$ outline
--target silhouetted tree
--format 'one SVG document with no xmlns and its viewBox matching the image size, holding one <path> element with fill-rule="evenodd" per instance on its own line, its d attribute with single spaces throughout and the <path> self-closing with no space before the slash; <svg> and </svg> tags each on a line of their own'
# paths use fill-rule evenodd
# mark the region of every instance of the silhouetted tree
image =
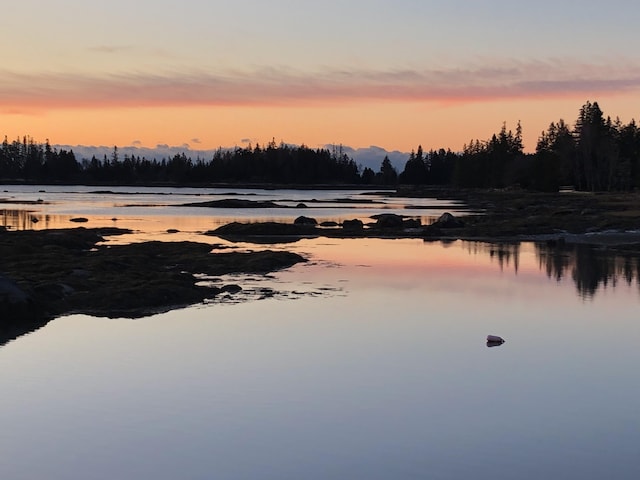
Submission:
<svg viewBox="0 0 640 480">
<path fill-rule="evenodd" d="M 403 171 L 400 175 L 399 179 L 400 183 L 415 185 L 426 184 L 427 180 L 427 167 L 424 156 L 422 147 L 420 144 L 417 151 L 412 151 Z"/>
<path fill-rule="evenodd" d="M 386 185 L 395 185 L 398 180 L 398 174 L 396 170 L 391 163 L 388 157 L 389 156 L 385 156 L 381 164 L 380 171 L 377 179 L 379 184 Z"/>
</svg>

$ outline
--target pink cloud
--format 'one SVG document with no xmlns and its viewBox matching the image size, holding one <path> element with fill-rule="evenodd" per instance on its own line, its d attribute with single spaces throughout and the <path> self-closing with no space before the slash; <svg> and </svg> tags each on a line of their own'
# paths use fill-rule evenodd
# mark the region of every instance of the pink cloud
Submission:
<svg viewBox="0 0 640 480">
<path fill-rule="evenodd" d="M 282 106 L 374 101 L 461 103 L 506 99 L 577 97 L 622 93 L 640 89 L 640 65 L 622 61 L 616 65 L 574 63 L 570 61 L 552 60 L 544 62 L 513 61 L 500 64 L 453 69 L 373 71 L 353 70 L 330 71 L 319 73 L 301 73 L 288 70 L 266 69 L 250 72 L 229 72 L 225 74 L 202 73 L 87 75 L 57 73 L 27 74 L 0 72 L 0 104 L 4 112 L 34 111 L 52 109 L 217 105 L 221 106 L 278 105 Z"/>
</svg>

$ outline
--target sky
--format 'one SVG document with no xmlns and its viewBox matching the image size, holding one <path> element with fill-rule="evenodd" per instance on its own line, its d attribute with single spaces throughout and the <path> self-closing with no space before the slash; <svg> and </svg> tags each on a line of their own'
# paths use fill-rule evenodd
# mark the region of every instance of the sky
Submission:
<svg viewBox="0 0 640 480">
<path fill-rule="evenodd" d="M 524 2 L 493 0 L 351 0 L 297 1 L 279 0 L 111 0 L 105 3 L 82 0 L 20 0 L 4 6 L 0 22 L 0 133 L 11 140 L 24 135 L 56 145 L 108 146 L 154 148 L 158 145 L 197 150 L 280 142 L 318 147 L 341 144 L 352 148 L 407 152 L 417 147 L 459 150 L 472 139 L 487 139 L 504 125 L 515 131 L 518 120 L 522 123 L 526 151 L 533 151 L 539 134 L 554 120 L 574 124 L 579 108 L 587 101 L 597 101 L 605 114 L 626 122 L 640 118 L 640 51 L 637 47 L 640 4 L 637 0 L 578 0 Z"/>
</svg>

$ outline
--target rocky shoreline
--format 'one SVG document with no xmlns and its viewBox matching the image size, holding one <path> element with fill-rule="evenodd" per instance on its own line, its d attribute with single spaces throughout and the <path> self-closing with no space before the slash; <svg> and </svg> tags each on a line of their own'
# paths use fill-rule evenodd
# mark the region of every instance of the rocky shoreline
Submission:
<svg viewBox="0 0 640 480">
<path fill-rule="evenodd" d="M 318 224 L 315 219 L 301 216 L 291 224 L 273 222 L 251 223 L 232 223 L 206 233 L 233 241 L 251 241 L 257 243 L 268 241 L 290 242 L 297 238 L 321 236 L 339 238 L 376 237 L 385 238 L 422 238 L 426 240 L 460 240 L 494 242 L 538 241 L 595 244 L 606 246 L 624 245 L 627 250 L 635 245 L 640 251 L 640 195 L 635 193 L 591 193 L 579 192 L 535 193 L 518 190 L 452 190 L 431 188 L 403 190 L 397 192 L 397 196 L 414 197 L 426 197 L 460 201 L 470 213 L 459 217 L 446 213 L 429 225 L 422 225 L 408 207 L 406 215 L 386 214 L 373 216 L 368 222 L 355 219 L 332 225 Z"/>
<path fill-rule="evenodd" d="M 123 245 L 111 245 L 104 243 L 105 237 L 127 233 L 120 229 L 87 229 L 80 227 L 71 229 L 36 231 L 0 231 L 0 311 L 0 344 L 45 325 L 51 318 L 70 313 L 84 313 L 98 316 L 135 318 L 200 302 L 224 292 L 234 292 L 242 289 L 236 285 L 203 286 L 197 282 L 203 274 L 208 277 L 233 273 L 266 273 L 285 268 L 307 260 L 294 253 L 268 250 L 251 252 L 216 251 L 213 245 L 194 242 L 148 242 Z"/>
<path fill-rule="evenodd" d="M 427 197 L 460 201 L 468 207 L 473 214 L 465 217 L 466 229 L 461 233 L 466 236 L 476 234 L 495 238 L 520 235 L 577 234 L 611 231 L 632 231 L 640 229 L 640 192 L 588 192 L 562 191 L 555 193 L 530 192 L 519 189 L 486 190 L 478 189 L 463 190 L 440 188 L 409 188 L 399 190 L 396 194 L 400 196 Z"/>
<path fill-rule="evenodd" d="M 104 238 L 131 232 L 122 229 L 108 228 L 89 229 L 79 228 L 37 231 L 11 231 L 0 229 L 0 344 L 40 327 L 53 318 L 70 313 L 85 313 L 99 316 L 138 317 L 200 302 L 223 292 L 233 292 L 242 288 L 237 285 L 204 286 L 198 283 L 198 275 L 214 276 L 232 273 L 268 273 L 306 260 L 295 253 L 268 250 L 243 253 L 216 249 L 216 244 L 189 242 L 149 242 L 110 246 Z M 553 194 L 524 192 L 519 190 L 453 190 L 433 189 L 399 190 L 395 195 L 457 200 L 465 204 L 471 213 L 458 218 L 446 213 L 430 225 L 422 225 L 409 208 L 406 215 L 382 214 L 371 218 L 369 222 L 353 219 L 341 223 L 319 224 L 312 218 L 300 215 L 295 222 L 231 223 L 206 234 L 231 241 L 248 241 L 256 244 L 293 242 L 303 238 L 323 236 L 338 238 L 421 238 L 427 241 L 463 240 L 493 242 L 534 241 L 552 243 L 584 243 L 631 252 L 640 252 L 640 195 L 636 193 L 613 194 L 562 192 Z"/>
</svg>

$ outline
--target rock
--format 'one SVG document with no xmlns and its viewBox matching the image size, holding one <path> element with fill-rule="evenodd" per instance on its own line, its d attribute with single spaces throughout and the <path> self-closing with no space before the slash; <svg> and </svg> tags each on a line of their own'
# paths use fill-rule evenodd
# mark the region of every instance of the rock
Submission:
<svg viewBox="0 0 640 480">
<path fill-rule="evenodd" d="M 371 217 L 377 220 L 375 227 L 383 229 L 401 229 L 403 226 L 403 216 L 395 214 L 381 214 L 379 215 L 375 215 Z"/>
<path fill-rule="evenodd" d="M 234 294 L 239 292 L 242 291 L 242 287 L 236 284 L 228 284 L 220 288 L 220 292 L 224 292 Z"/>
<path fill-rule="evenodd" d="M 298 236 L 311 234 L 315 231 L 315 226 L 311 224 L 294 224 L 275 222 L 263 222 L 249 223 L 231 222 L 205 234 L 225 237 L 230 236 Z"/>
<path fill-rule="evenodd" d="M 420 219 L 405 219 L 402 224 L 403 228 L 409 229 L 410 228 L 421 228 L 422 224 Z"/>
<path fill-rule="evenodd" d="M 342 224 L 343 229 L 349 231 L 362 231 L 364 227 L 364 225 L 362 221 L 358 219 L 355 219 L 351 220 L 344 220 Z"/>
<path fill-rule="evenodd" d="M 31 331 L 35 330 L 46 324 L 48 320 L 42 318 L 42 311 L 39 305 L 29 293 L 11 279 L 0 275 L 0 313 L 0 345 Z"/>
<path fill-rule="evenodd" d="M 294 225 L 317 225 L 317 223 L 316 219 L 304 216 L 298 216 L 294 221 Z"/>
<path fill-rule="evenodd" d="M 0 305 L 13 305 L 26 304 L 29 300 L 29 296 L 13 281 L 1 275 L 0 276 Z"/>
<path fill-rule="evenodd" d="M 464 222 L 460 219 L 457 218 L 449 212 L 445 212 L 431 225 L 440 228 L 459 228 L 464 227 Z"/>
<path fill-rule="evenodd" d="M 321 222 L 320 225 L 322 227 L 336 227 L 340 225 L 337 222 L 333 221 L 323 221 L 325 222 Z"/>
<path fill-rule="evenodd" d="M 217 200 L 202 202 L 188 203 L 177 206 L 201 207 L 216 208 L 282 208 L 282 206 L 270 201 L 258 201 L 243 199 L 220 199 L 222 200 Z"/>
<path fill-rule="evenodd" d="M 296 206 L 296 208 L 308 208 L 306 204 L 304 203 L 298 203 Z"/>
<path fill-rule="evenodd" d="M 74 229 L 47 231 L 25 230 L 0 234 L 0 256 L 4 273 L 0 277 L 0 345 L 45 324 L 52 319 L 71 312 L 101 316 L 136 318 L 204 301 L 216 293 L 215 289 L 199 283 L 198 275 L 215 276 L 239 273 L 269 273 L 307 260 L 294 253 L 282 251 L 226 252 L 211 253 L 212 247 L 209 243 L 187 242 L 145 242 L 122 245 L 104 245 L 102 234 L 107 230 L 123 233 L 129 231 L 108 229 L 88 229 L 78 227 Z M 239 286 L 227 285 L 224 290 L 230 294 L 239 291 Z"/>
<path fill-rule="evenodd" d="M 71 218 L 70 221 L 76 223 L 84 223 L 88 222 L 88 219 L 84 217 L 74 217 L 76 218 Z"/>
<path fill-rule="evenodd" d="M 492 347 L 501 345 L 506 342 L 505 341 L 504 339 L 498 336 L 492 335 L 488 335 L 486 341 L 488 347 Z"/>
<path fill-rule="evenodd" d="M 172 229 L 167 229 L 166 232 L 170 234 L 180 233 L 178 229 L 170 228 Z"/>
</svg>

